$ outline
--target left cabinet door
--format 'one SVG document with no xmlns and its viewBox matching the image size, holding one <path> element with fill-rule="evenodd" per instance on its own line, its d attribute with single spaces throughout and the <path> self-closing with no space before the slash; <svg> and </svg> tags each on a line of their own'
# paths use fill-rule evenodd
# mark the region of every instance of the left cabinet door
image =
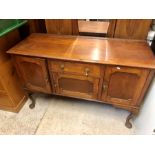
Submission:
<svg viewBox="0 0 155 155">
<path fill-rule="evenodd" d="M 15 63 L 16 68 L 19 75 L 21 77 L 25 88 L 33 92 L 40 92 L 47 93 L 51 93 L 51 88 L 48 73 L 46 65 L 45 59 L 21 56 L 13 56 Z"/>
</svg>

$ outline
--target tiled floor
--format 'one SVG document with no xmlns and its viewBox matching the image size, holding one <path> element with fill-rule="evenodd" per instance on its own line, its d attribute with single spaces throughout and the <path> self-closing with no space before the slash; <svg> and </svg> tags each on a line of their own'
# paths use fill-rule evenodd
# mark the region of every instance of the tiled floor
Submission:
<svg viewBox="0 0 155 155">
<path fill-rule="evenodd" d="M 129 135 L 134 133 L 134 125 L 132 129 L 127 129 L 124 125 L 125 120 L 128 114 L 128 112 L 124 110 L 115 108 L 109 105 L 93 102 L 87 101 L 68 98 L 58 97 L 51 97 L 36 95 L 36 105 L 35 109 L 29 109 L 30 100 L 28 100 L 22 109 L 18 114 L 4 111 L 0 111 L 0 135 L 13 134 L 25 134 L 38 134 L 36 135 L 44 134 L 77 135 L 91 135 L 112 134 L 127 134 Z"/>
</svg>

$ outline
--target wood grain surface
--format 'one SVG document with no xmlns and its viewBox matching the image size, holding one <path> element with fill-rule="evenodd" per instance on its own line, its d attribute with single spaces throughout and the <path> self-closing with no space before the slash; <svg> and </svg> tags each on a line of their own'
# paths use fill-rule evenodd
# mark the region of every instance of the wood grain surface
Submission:
<svg viewBox="0 0 155 155">
<path fill-rule="evenodd" d="M 7 53 L 20 55 L 40 57 L 67 60 L 74 61 L 87 62 L 91 62 L 101 64 L 105 64 L 118 65 L 134 67 L 149 68 L 155 69 L 155 58 L 153 53 L 146 41 L 133 40 L 123 39 L 105 39 L 88 37 L 78 36 L 66 36 L 46 34 L 36 34 L 34 33 L 24 40 L 9 50 L 8 49 Z"/>
</svg>

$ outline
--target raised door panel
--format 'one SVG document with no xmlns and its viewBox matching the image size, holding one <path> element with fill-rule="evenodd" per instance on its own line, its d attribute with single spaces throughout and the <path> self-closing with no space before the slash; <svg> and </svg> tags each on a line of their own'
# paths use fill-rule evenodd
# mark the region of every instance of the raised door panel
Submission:
<svg viewBox="0 0 155 155">
<path fill-rule="evenodd" d="M 107 67 L 105 73 L 105 75 L 103 83 L 102 96 L 102 100 L 110 103 L 127 105 L 134 106 L 138 105 L 137 104 L 138 98 L 139 98 L 149 73 L 149 71 L 145 69 L 130 68 L 126 67 L 122 67 L 116 66 L 118 67 Z"/>
<path fill-rule="evenodd" d="M 33 58 L 21 56 L 17 56 L 15 57 L 16 65 L 18 72 L 22 78 L 23 79 L 25 88 L 31 91 L 43 92 L 47 93 L 51 93 L 51 89 L 50 85 L 49 78 L 46 66 L 45 60 L 43 59 L 37 58 Z"/>
<path fill-rule="evenodd" d="M 65 74 L 55 73 L 51 73 L 53 76 L 55 87 L 55 93 L 62 95 L 76 97 L 80 98 L 93 99 L 97 99 L 98 97 L 98 91 L 99 79 L 97 78 L 90 77 L 78 75 Z"/>
</svg>

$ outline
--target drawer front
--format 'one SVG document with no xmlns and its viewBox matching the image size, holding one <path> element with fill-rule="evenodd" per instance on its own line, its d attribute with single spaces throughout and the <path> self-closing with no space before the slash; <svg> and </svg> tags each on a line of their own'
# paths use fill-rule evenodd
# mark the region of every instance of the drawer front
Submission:
<svg viewBox="0 0 155 155">
<path fill-rule="evenodd" d="M 14 106 L 13 105 L 10 99 L 6 94 L 0 93 L 0 106 L 10 107 Z"/>
<path fill-rule="evenodd" d="M 100 65 L 85 63 L 79 63 L 75 62 L 63 61 L 52 60 L 48 60 L 49 67 L 52 72 L 56 72 L 65 73 L 65 72 L 75 74 L 87 76 L 98 77 L 100 77 L 101 72 L 100 67 Z"/>
</svg>

